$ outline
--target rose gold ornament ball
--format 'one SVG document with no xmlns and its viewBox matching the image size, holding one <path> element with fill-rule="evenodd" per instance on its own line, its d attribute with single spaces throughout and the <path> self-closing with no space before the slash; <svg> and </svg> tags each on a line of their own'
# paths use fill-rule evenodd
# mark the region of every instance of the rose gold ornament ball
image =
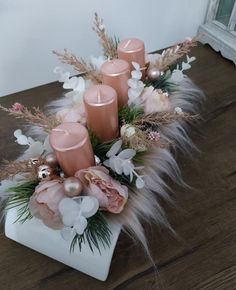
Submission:
<svg viewBox="0 0 236 290">
<path fill-rule="evenodd" d="M 75 177 L 67 177 L 64 182 L 64 186 L 65 194 L 70 197 L 78 196 L 82 191 L 83 187 L 81 182 Z"/>
<path fill-rule="evenodd" d="M 161 74 L 160 70 L 157 68 L 153 67 L 153 68 L 148 69 L 147 74 L 148 78 L 153 81 L 157 80 L 160 76 Z"/>
<path fill-rule="evenodd" d="M 58 163 L 55 153 L 51 152 L 52 153 L 48 153 L 45 157 L 45 160 L 48 165 L 54 167 L 58 165 Z"/>
</svg>

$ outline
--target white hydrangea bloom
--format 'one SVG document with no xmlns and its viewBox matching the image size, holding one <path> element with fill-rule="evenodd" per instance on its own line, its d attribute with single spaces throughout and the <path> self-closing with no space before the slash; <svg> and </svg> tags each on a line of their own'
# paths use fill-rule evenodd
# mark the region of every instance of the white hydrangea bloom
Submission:
<svg viewBox="0 0 236 290">
<path fill-rule="evenodd" d="M 130 182 L 132 182 L 135 175 L 136 177 L 136 187 L 139 188 L 143 188 L 145 185 L 143 178 L 144 177 L 140 175 L 135 171 L 144 168 L 142 167 L 135 167 L 133 163 L 132 162 L 132 158 L 136 155 L 136 151 L 133 149 L 126 149 L 122 150 L 121 145 L 122 147 L 122 140 L 117 140 L 119 141 L 115 142 L 106 155 L 109 159 L 108 159 L 104 161 L 104 165 L 110 168 L 115 172 L 120 175 L 124 174 L 125 176 L 129 176 L 130 178 Z"/>
<path fill-rule="evenodd" d="M 59 204 L 59 211 L 62 217 L 62 221 L 65 227 L 61 231 L 62 237 L 66 240 L 73 238 L 76 233 L 82 235 L 87 226 L 87 219 L 97 213 L 99 207 L 99 203 L 97 199 L 93 197 L 85 196 L 79 196 L 81 197 L 69 198 L 63 198 Z"/>
<path fill-rule="evenodd" d="M 142 75 L 141 69 L 139 64 L 135 62 L 132 62 L 133 65 L 135 69 L 131 73 L 132 78 L 128 80 L 128 87 L 129 85 L 128 94 L 128 99 L 129 97 L 128 104 L 129 106 L 133 106 L 131 105 L 137 106 L 141 105 L 142 101 L 140 97 L 143 91 L 144 87 L 144 83 L 141 81 Z"/>
</svg>

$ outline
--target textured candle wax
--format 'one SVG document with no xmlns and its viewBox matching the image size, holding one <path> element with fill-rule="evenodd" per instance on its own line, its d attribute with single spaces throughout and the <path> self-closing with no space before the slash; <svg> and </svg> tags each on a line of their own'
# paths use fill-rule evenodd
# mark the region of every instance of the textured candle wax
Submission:
<svg viewBox="0 0 236 290">
<path fill-rule="evenodd" d="M 131 39 L 126 39 L 122 41 L 118 44 L 118 58 L 121 59 L 126 60 L 130 65 L 131 70 L 133 70 L 132 62 L 135 62 L 139 64 L 141 68 L 145 67 L 145 49 L 144 42 L 138 39 L 134 38 L 129 38 Z"/>
<path fill-rule="evenodd" d="M 117 94 L 115 90 L 111 87 L 106 85 L 95 85 L 87 90 L 84 95 L 84 102 L 87 115 L 87 122 L 88 126 L 96 136 L 100 138 L 101 141 L 109 141 L 117 137 L 119 132 L 118 125 L 118 111 Z"/>
<path fill-rule="evenodd" d="M 118 103 L 119 107 L 121 107 L 127 105 L 128 101 L 128 80 L 131 76 L 130 72 L 130 68 L 129 63 L 124 60 L 118 59 L 113 59 L 115 60 L 108 61 L 103 64 L 101 68 L 102 78 L 102 83 L 111 86 L 117 92 L 118 98 Z"/>
<path fill-rule="evenodd" d="M 52 131 L 49 138 L 50 144 L 54 151 L 56 155 L 58 161 L 62 169 L 67 176 L 73 176 L 76 171 L 87 168 L 91 166 L 95 165 L 95 160 L 94 155 L 88 133 L 87 129 L 82 125 L 78 123 L 68 123 L 70 122 L 61 124 Z"/>
</svg>

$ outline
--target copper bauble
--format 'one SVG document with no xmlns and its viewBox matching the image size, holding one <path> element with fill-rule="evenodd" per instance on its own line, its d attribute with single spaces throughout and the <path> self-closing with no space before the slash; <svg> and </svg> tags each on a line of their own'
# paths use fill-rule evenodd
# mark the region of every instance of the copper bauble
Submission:
<svg viewBox="0 0 236 290">
<path fill-rule="evenodd" d="M 55 154 L 51 152 L 52 153 L 48 153 L 45 157 L 45 161 L 49 166 L 54 167 L 58 165 L 58 162 Z"/>
<path fill-rule="evenodd" d="M 155 67 L 151 67 L 153 68 L 149 68 L 147 72 L 147 74 L 148 78 L 152 81 L 154 81 L 158 79 L 160 77 L 161 73 L 159 69 Z"/>
<path fill-rule="evenodd" d="M 68 177 L 64 182 L 64 186 L 65 194 L 70 197 L 77 196 L 82 192 L 83 187 L 81 182 L 75 177 Z"/>
</svg>

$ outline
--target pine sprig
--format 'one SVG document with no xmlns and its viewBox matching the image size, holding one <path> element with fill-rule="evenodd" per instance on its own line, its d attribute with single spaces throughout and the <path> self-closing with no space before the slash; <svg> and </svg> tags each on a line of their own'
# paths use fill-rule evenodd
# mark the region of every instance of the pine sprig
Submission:
<svg viewBox="0 0 236 290">
<path fill-rule="evenodd" d="M 177 84 L 172 82 L 171 83 L 170 78 L 172 74 L 172 71 L 170 70 L 168 70 L 161 76 L 156 80 L 154 81 L 149 80 L 145 82 L 145 85 L 148 86 L 153 86 L 155 90 L 156 89 L 160 89 L 167 92 L 172 93 L 178 90 L 178 85 L 175 85 Z"/>
<path fill-rule="evenodd" d="M 88 219 L 88 223 L 87 227 L 82 235 L 76 234 L 73 239 L 70 246 L 70 253 L 74 252 L 75 247 L 78 246 L 80 251 L 82 250 L 82 245 L 86 243 L 88 243 L 90 249 L 94 254 L 94 247 L 98 250 L 101 255 L 101 246 L 105 249 L 106 247 L 110 247 L 111 241 L 111 237 L 112 233 L 110 229 L 107 221 L 104 215 L 100 210 L 96 214 Z"/>
<path fill-rule="evenodd" d="M 135 120 L 143 116 L 144 114 L 144 112 L 142 108 L 134 107 L 124 106 L 126 107 L 122 107 L 119 111 L 119 121 L 120 125 L 124 124 L 129 124 Z"/>
<path fill-rule="evenodd" d="M 14 222 L 19 222 L 23 223 L 28 220 L 32 218 L 32 216 L 29 210 L 29 202 L 30 198 L 34 192 L 36 187 L 38 184 L 38 180 L 31 180 L 14 187 L 9 188 L 7 191 L 9 194 L 8 198 L 6 199 L 5 206 L 6 210 L 12 209 L 17 207 L 17 220 Z"/>
</svg>

